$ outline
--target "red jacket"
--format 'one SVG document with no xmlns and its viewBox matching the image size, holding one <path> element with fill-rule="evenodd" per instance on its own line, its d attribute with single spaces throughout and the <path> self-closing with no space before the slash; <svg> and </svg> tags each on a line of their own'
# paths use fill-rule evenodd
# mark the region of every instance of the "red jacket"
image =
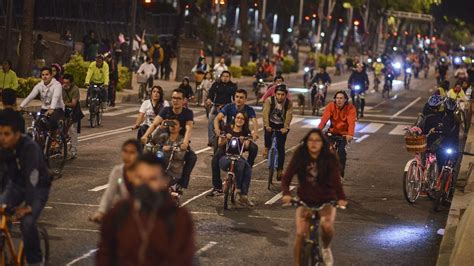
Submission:
<svg viewBox="0 0 474 266">
<path fill-rule="evenodd" d="M 330 102 L 326 107 L 323 113 L 319 127 L 322 130 L 330 119 L 331 125 L 328 131 L 334 134 L 341 135 L 347 135 L 354 136 L 356 119 L 357 116 L 355 107 L 351 103 L 347 103 L 341 110 L 336 106 L 335 102 Z"/>
</svg>

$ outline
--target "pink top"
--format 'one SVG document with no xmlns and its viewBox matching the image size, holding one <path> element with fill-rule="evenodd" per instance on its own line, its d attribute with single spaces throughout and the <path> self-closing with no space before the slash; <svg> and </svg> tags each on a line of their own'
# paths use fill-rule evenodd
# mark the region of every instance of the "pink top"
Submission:
<svg viewBox="0 0 474 266">
<path fill-rule="evenodd" d="M 262 96 L 261 101 L 264 102 L 267 98 L 275 95 L 275 90 L 277 86 L 278 85 L 274 84 L 267 89 L 266 93 Z M 287 94 L 287 99 L 290 100 L 291 100 L 291 96 L 289 91 Z"/>
</svg>

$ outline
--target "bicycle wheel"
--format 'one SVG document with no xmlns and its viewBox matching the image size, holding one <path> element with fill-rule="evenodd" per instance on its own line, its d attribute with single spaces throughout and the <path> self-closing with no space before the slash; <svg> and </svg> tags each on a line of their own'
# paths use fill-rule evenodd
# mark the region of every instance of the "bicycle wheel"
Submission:
<svg viewBox="0 0 474 266">
<path fill-rule="evenodd" d="M 441 210 L 440 208 L 441 204 L 445 199 L 447 194 L 445 190 L 446 184 L 448 180 L 449 175 L 448 171 L 443 169 L 440 175 L 439 187 L 436 187 L 436 189 L 434 192 L 433 210 L 437 212 Z"/>
<path fill-rule="evenodd" d="M 438 169 L 436 162 L 435 160 L 430 166 L 428 170 L 426 183 L 425 186 L 425 190 L 427 193 L 428 199 L 429 197 L 432 201 L 434 199 L 434 195 L 432 193 L 435 187 L 437 177 L 439 176 Z"/>
<path fill-rule="evenodd" d="M 67 157 L 67 144 L 65 135 L 62 133 L 56 133 L 55 139 L 48 137 L 46 143 L 46 152 L 45 156 L 47 164 L 49 168 L 52 173 L 54 180 L 60 177 L 66 161 Z"/>
<path fill-rule="evenodd" d="M 421 186 L 420 178 L 421 174 L 416 161 L 412 161 L 408 169 L 404 174 L 403 183 L 403 190 L 405 198 L 410 204 L 413 204 L 416 200 L 420 194 Z"/>
<path fill-rule="evenodd" d="M 312 262 L 312 254 L 313 244 L 306 240 L 305 239 L 301 250 L 301 257 L 300 261 L 302 266 L 308 266 L 313 265 Z"/>
<path fill-rule="evenodd" d="M 272 146 L 269 151 L 268 156 L 268 168 L 269 172 L 268 179 L 268 184 L 267 189 L 270 189 L 272 184 L 273 179 L 274 171 L 276 167 L 275 161 L 276 153 L 276 149 Z"/>
<path fill-rule="evenodd" d="M 232 182 L 231 195 L 231 202 L 234 206 L 235 205 L 236 193 L 236 187 L 235 182 Z"/>
<path fill-rule="evenodd" d="M 103 110 L 102 106 L 100 106 L 102 104 L 98 104 L 100 105 L 98 107 L 97 105 L 96 120 L 96 125 L 99 126 L 101 125 L 102 121 Z"/>
<path fill-rule="evenodd" d="M 89 107 L 89 117 L 90 127 L 93 128 L 97 126 L 96 121 L 96 115 L 97 117 L 96 110 L 97 109 L 96 107 L 97 103 L 95 101 L 91 101 Z"/>
<path fill-rule="evenodd" d="M 230 183 L 232 179 L 232 177 L 229 173 L 226 180 L 226 182 L 224 184 L 224 210 L 228 210 L 228 203 L 230 192 Z"/>
</svg>

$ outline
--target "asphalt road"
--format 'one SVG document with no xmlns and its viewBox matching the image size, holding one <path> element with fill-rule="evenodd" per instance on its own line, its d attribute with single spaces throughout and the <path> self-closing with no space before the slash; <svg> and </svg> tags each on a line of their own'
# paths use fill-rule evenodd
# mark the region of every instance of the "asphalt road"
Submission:
<svg viewBox="0 0 474 266">
<path fill-rule="evenodd" d="M 356 134 L 357 139 L 349 146 L 346 179 L 344 186 L 350 204 L 347 210 L 337 212 L 336 236 L 332 245 L 336 265 L 435 265 L 441 237 L 436 230 L 444 228 L 447 212 L 435 213 L 431 211 L 431 202 L 426 198 L 420 198 L 416 204 L 411 206 L 404 199 L 402 189 L 403 167 L 411 155 L 404 150 L 403 128 L 413 123 L 435 83 L 433 79 L 413 80 L 410 91 L 403 90 L 401 81 L 396 82 L 392 99 L 382 99 L 380 93 L 368 94 L 366 116 L 357 123 Z M 207 147 L 207 123 L 203 109 L 195 108 L 196 123 L 192 138 L 192 147 L 198 154 L 198 162 L 193 172 L 190 186 L 182 198 L 183 205 L 191 211 L 195 222 L 198 249 L 197 256 L 202 265 L 291 265 L 294 234 L 294 209 L 280 207 L 278 188 L 271 192 L 266 189 L 267 170 L 260 151 L 253 173 L 249 196 L 256 206 L 252 209 L 238 208 L 223 212 L 223 197 L 208 198 L 204 196 L 211 187 L 210 167 L 211 151 Z M 64 177 L 54 182 L 49 201 L 40 219 L 49 231 L 51 244 L 50 265 L 93 265 L 99 232 L 98 227 L 86 218 L 96 210 L 110 171 L 114 165 L 119 163 L 119 149 L 124 140 L 134 137 L 136 133 L 127 128 L 133 124 L 139 104 L 124 104 L 106 114 L 101 128 L 91 129 L 85 126 L 80 138 L 78 159 L 68 162 L 64 171 Z M 295 115 L 286 147 L 288 151 L 287 162 L 292 155 L 292 151 L 306 132 L 319 123 L 318 117 Z M 335 90 L 345 88 L 346 82 L 337 81 L 327 97 L 332 97 Z M 300 79 L 287 81 L 290 87 L 298 87 L 302 84 Z M 257 143 L 263 150 L 263 134 Z"/>
</svg>

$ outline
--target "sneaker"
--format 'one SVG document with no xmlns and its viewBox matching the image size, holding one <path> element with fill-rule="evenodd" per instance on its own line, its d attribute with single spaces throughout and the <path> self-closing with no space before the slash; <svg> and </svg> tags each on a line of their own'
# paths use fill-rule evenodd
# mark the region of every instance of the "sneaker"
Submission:
<svg viewBox="0 0 474 266">
<path fill-rule="evenodd" d="M 72 152 L 70 158 L 71 160 L 76 159 L 77 159 L 77 153 L 76 152 Z"/>
<path fill-rule="evenodd" d="M 322 252 L 322 253 L 324 264 L 326 266 L 333 266 L 334 262 L 333 260 L 333 256 L 330 248 L 324 249 L 323 247 Z"/>
<path fill-rule="evenodd" d="M 254 207 L 254 204 L 249 200 L 247 195 L 242 195 L 238 194 L 240 195 L 239 199 L 239 203 L 240 203 L 249 207 Z"/>
<path fill-rule="evenodd" d="M 213 197 L 216 196 L 223 195 L 223 190 L 221 189 L 215 189 L 215 188 L 211 190 L 212 191 L 205 196 L 209 197 Z"/>
</svg>

